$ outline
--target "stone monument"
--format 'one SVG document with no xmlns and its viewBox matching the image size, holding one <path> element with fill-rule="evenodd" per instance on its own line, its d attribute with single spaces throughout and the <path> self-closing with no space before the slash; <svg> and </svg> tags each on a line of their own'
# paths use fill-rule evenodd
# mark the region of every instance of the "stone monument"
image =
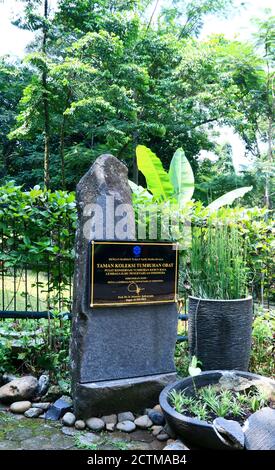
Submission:
<svg viewBox="0 0 275 470">
<path fill-rule="evenodd" d="M 72 341 L 71 348 L 72 387 L 75 413 L 78 418 L 86 419 L 92 416 L 124 411 L 141 411 L 157 403 L 159 393 L 171 380 L 175 380 L 176 376 L 173 356 L 177 332 L 177 311 L 175 303 L 151 305 L 134 305 L 93 308 L 90 303 L 89 255 L 91 240 L 135 240 L 135 226 L 131 192 L 128 182 L 128 172 L 126 166 L 112 155 L 101 155 L 77 185 L 77 195 L 78 223 L 76 235 Z"/>
</svg>

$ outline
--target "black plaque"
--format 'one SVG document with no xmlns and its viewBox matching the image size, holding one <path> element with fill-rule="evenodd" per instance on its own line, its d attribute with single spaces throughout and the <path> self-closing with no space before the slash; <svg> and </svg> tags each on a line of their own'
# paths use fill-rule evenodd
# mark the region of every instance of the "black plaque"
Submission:
<svg viewBox="0 0 275 470">
<path fill-rule="evenodd" d="M 159 242 L 154 243 L 148 242 L 121 242 L 93 241 L 91 244 L 90 270 L 91 274 L 90 278 L 91 282 L 90 303 L 91 307 L 127 305 L 137 304 L 170 303 L 176 302 L 177 298 L 178 256 L 177 243 Z"/>
</svg>

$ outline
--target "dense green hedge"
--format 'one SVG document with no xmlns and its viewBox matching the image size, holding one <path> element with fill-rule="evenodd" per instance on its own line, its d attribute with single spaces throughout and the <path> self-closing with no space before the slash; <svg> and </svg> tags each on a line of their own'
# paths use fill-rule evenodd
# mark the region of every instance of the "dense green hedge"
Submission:
<svg viewBox="0 0 275 470">
<path fill-rule="evenodd" d="M 20 270 L 26 267 L 35 273 L 46 273 L 47 285 L 43 287 L 53 295 L 61 295 L 70 289 L 73 271 L 74 252 L 73 252 L 76 217 L 75 198 L 74 194 L 62 191 L 44 191 L 38 187 L 26 192 L 20 187 L 11 182 L 0 188 L 0 254 L 1 270 L 6 276 L 15 274 L 19 275 Z M 55 304 L 52 297 L 51 302 Z"/>
</svg>

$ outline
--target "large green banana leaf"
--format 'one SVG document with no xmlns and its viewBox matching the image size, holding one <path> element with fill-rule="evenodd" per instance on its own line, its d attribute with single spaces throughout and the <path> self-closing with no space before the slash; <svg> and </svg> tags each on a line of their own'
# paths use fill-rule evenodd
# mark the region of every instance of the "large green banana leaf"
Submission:
<svg viewBox="0 0 275 470">
<path fill-rule="evenodd" d="M 179 148 L 175 153 L 172 159 L 170 164 L 169 173 L 170 179 L 174 187 L 176 197 L 177 197 L 180 206 L 184 206 L 187 202 L 191 200 L 194 192 L 194 176 L 193 171 L 189 162 L 182 148 Z"/>
<path fill-rule="evenodd" d="M 174 192 L 173 187 L 168 174 L 164 169 L 160 160 L 150 149 L 145 146 L 138 145 L 136 150 L 138 169 L 142 172 L 146 179 L 147 186 L 153 195 L 157 200 L 166 200 L 173 196 Z"/>
<path fill-rule="evenodd" d="M 238 188 L 227 193 L 220 197 L 215 200 L 210 204 L 206 207 L 212 212 L 217 210 L 221 207 L 225 205 L 229 205 L 233 203 L 235 199 L 242 197 L 248 192 L 252 190 L 254 186 L 250 186 L 248 187 L 244 187 Z"/>
</svg>

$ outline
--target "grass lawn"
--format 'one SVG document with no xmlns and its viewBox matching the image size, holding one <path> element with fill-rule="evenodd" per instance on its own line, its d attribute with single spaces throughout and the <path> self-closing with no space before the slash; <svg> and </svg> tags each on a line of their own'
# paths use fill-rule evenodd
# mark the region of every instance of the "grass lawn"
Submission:
<svg viewBox="0 0 275 470">
<path fill-rule="evenodd" d="M 4 282 L 0 278 L 0 310 L 11 310 L 23 311 L 27 310 L 32 311 L 40 311 L 47 310 L 47 299 L 48 295 L 47 288 L 47 276 L 43 273 L 39 273 L 37 285 L 37 274 L 31 271 L 27 271 L 27 277 L 24 270 L 21 270 L 17 273 L 15 281 L 12 275 L 4 277 Z"/>
</svg>

